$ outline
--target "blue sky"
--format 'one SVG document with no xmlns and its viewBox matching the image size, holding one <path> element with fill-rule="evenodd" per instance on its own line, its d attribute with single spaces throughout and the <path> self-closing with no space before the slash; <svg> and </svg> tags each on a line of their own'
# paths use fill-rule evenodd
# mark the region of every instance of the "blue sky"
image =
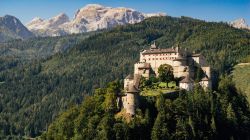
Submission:
<svg viewBox="0 0 250 140">
<path fill-rule="evenodd" d="M 63 12 L 67 14 L 71 18 L 72 18 L 76 10 L 88 4 L 92 4 L 93 3 L 97 4 L 101 4 L 105 6 L 116 7 L 127 7 L 131 8 L 147 13 L 160 12 L 164 12 L 171 16 L 179 17 L 180 16 L 187 16 L 201 19 L 209 21 L 231 21 L 240 18 L 245 18 L 249 24 L 250 22 L 250 0 L 0 0 L 0 17 L 7 14 L 15 16 L 21 20 L 25 24 L 29 21 L 35 17 L 40 17 L 45 19 L 59 14 Z"/>
</svg>

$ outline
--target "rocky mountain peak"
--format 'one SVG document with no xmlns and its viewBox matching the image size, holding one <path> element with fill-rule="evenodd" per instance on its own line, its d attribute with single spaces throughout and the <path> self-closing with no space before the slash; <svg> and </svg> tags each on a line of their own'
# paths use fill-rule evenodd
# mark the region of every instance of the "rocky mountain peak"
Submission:
<svg viewBox="0 0 250 140">
<path fill-rule="evenodd" d="M 36 17 L 32 19 L 31 22 L 39 21 L 43 21 L 43 19 L 39 17 Z"/>
<path fill-rule="evenodd" d="M 39 17 L 37 17 L 33 18 L 28 24 L 27 22 L 27 26 L 32 26 L 34 24 L 38 24 L 44 21 L 44 20 Z"/>
<path fill-rule="evenodd" d="M 60 14 L 54 17 L 53 17 L 47 21 L 50 22 L 52 24 L 56 25 L 66 23 L 64 22 L 69 22 L 69 17 L 64 13 L 60 13 Z"/>
<path fill-rule="evenodd" d="M 16 24 L 21 23 L 16 17 L 9 15 L 4 15 L 6 16 L 2 17 L 1 18 L 2 23 L 14 25 L 18 25 Z"/>
<path fill-rule="evenodd" d="M 24 39 L 32 37 L 33 35 L 21 22 L 20 20 L 13 16 L 9 15 L 5 15 L 4 17 L 0 17 L 0 42 L 8 40 L 12 38 L 19 39 Z"/>
<path fill-rule="evenodd" d="M 53 19 L 60 20 L 68 20 L 69 22 L 69 17 L 64 13 L 60 13 L 60 14 L 54 17 L 53 18 Z"/>
<path fill-rule="evenodd" d="M 5 24 L 7 26 L 12 26 L 14 27 L 12 28 L 17 27 L 15 28 L 23 26 L 21 22 L 19 21 L 20 20 L 15 17 L 10 15 L 5 15 L 4 17 L 0 17 L 0 20 L 1 24 Z"/>
<path fill-rule="evenodd" d="M 68 16 L 67 15 L 63 13 L 56 16 L 47 20 L 45 20 L 37 24 L 32 25 L 28 24 L 27 27 L 31 30 L 35 32 L 39 35 L 42 30 L 44 35 L 52 36 L 56 35 L 60 35 L 62 33 L 64 34 L 79 33 L 98 30 L 100 29 L 111 28 L 118 25 L 131 24 L 137 23 L 142 21 L 146 18 L 154 16 L 161 16 L 164 14 L 155 13 L 157 14 L 145 14 L 143 13 L 130 8 L 120 7 L 113 8 L 97 4 L 89 4 L 77 10 L 72 20 L 69 20 Z"/>
<path fill-rule="evenodd" d="M 247 21 L 243 18 L 239 18 L 241 19 L 237 19 L 229 23 L 231 25 L 236 28 L 243 29 L 250 29 L 250 28 L 246 22 Z"/>
<path fill-rule="evenodd" d="M 82 8 L 80 9 L 95 9 L 104 8 L 104 6 L 99 4 L 88 4 Z"/>
<path fill-rule="evenodd" d="M 80 9 L 75 13 L 74 20 L 78 20 L 79 21 L 84 18 L 85 19 L 92 19 L 92 20 L 99 17 L 103 12 L 108 11 L 106 10 L 110 8 L 106 7 L 105 7 L 101 5 L 97 4 L 89 4 Z"/>
</svg>

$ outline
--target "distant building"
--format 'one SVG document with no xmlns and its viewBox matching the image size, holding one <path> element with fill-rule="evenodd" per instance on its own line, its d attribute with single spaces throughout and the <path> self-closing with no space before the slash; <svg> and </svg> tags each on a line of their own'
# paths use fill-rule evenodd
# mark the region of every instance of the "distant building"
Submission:
<svg viewBox="0 0 250 140">
<path fill-rule="evenodd" d="M 193 90 L 194 84 L 194 80 L 189 77 L 191 76 L 187 75 L 186 77 L 179 82 L 179 87 L 183 89 L 186 89 L 188 91 Z"/>
<path fill-rule="evenodd" d="M 140 54 L 140 61 L 134 64 L 134 75 L 128 75 L 124 80 L 124 84 L 125 96 L 122 97 L 122 107 L 125 108 L 127 113 L 134 115 L 135 113 L 135 109 L 137 105 L 136 96 L 139 96 L 139 83 L 142 76 L 147 79 L 151 76 L 158 76 L 158 68 L 163 64 L 167 64 L 172 66 L 173 68 L 174 77 L 182 79 L 179 83 L 179 88 L 184 89 L 188 91 L 193 90 L 194 84 L 195 66 L 201 68 L 204 74 L 204 76 L 199 83 L 204 89 L 211 88 L 211 80 L 210 67 L 206 63 L 204 56 L 200 54 L 195 54 L 191 53 L 186 50 L 180 49 L 178 46 L 170 48 L 164 49 L 158 48 L 155 43 L 151 45 L 150 49 L 141 51 Z"/>
</svg>

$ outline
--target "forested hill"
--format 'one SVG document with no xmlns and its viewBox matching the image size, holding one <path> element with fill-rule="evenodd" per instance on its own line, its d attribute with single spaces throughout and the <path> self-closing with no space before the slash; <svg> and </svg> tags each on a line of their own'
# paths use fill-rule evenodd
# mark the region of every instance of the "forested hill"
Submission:
<svg viewBox="0 0 250 140">
<path fill-rule="evenodd" d="M 138 61 L 140 50 L 146 48 L 154 40 L 159 47 L 165 48 L 177 44 L 190 50 L 203 53 L 216 72 L 224 72 L 230 68 L 241 59 L 250 54 L 250 33 L 247 31 L 236 29 L 226 24 L 222 23 L 206 22 L 185 17 L 180 18 L 166 17 L 160 17 L 156 18 L 151 18 L 137 24 L 117 27 L 92 36 L 80 42 L 79 44 L 63 53 L 59 53 L 44 61 L 33 62 L 28 65 L 22 65 L 9 69 L 0 72 L 0 93 L 1 97 L 0 104 L 0 125 L 3 129 L 0 136 L 12 135 L 29 136 L 33 137 L 42 133 L 51 122 L 57 116 L 59 112 L 64 110 L 73 104 L 80 103 L 86 94 L 91 94 L 93 89 L 97 87 L 103 87 L 110 81 L 123 78 L 128 74 L 132 72 L 134 62 Z"/>
<path fill-rule="evenodd" d="M 146 90 L 155 91 L 148 96 L 142 96 L 138 97 L 139 105 L 136 110 L 136 115 L 132 117 L 125 113 L 125 110 L 120 110 L 116 105 L 116 99 L 122 91 L 122 84 L 116 81 L 108 84 L 107 88 L 96 89 L 94 95 L 86 98 L 80 106 L 75 106 L 62 113 L 49 127 L 48 131 L 43 134 L 40 138 L 45 140 L 62 139 L 94 139 L 117 140 L 143 139 L 144 140 L 202 140 L 210 139 L 217 140 L 230 140 L 235 139 L 244 140 L 248 140 L 250 136 L 250 112 L 248 104 L 245 97 L 235 90 L 231 77 L 223 77 L 220 81 L 219 87 L 217 91 L 205 91 L 200 87 L 195 87 L 193 91 L 188 92 L 184 91 L 180 91 L 173 94 L 157 94 L 157 90 L 155 88 L 156 82 L 151 85 Z M 152 85 L 154 85 L 154 89 L 151 89 Z"/>
<path fill-rule="evenodd" d="M 91 32 L 79 34 L 74 34 L 66 36 L 54 37 L 40 37 L 23 40 L 18 39 L 9 41 L 8 42 L 0 43 L 0 71 L 4 71 L 4 70 L 13 68 L 14 67 L 18 67 L 21 65 L 32 62 L 36 61 L 40 61 L 44 59 L 46 60 L 49 57 L 57 53 L 63 53 L 68 49 L 74 46 L 79 43 L 93 34 L 97 34 L 99 32 L 95 31 L 97 32 Z"/>
</svg>

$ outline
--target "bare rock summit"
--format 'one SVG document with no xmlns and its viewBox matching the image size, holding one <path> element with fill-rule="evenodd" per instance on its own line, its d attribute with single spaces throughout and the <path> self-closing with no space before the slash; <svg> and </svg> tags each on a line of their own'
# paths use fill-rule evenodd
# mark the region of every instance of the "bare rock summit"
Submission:
<svg viewBox="0 0 250 140">
<path fill-rule="evenodd" d="M 140 22 L 147 18 L 154 16 L 163 16 L 167 15 L 163 13 L 159 13 L 147 14 L 143 13 L 130 8 L 118 7 L 117 8 L 107 7 L 97 4 L 89 4 L 84 7 L 76 11 L 74 16 L 72 20 L 71 19 L 70 21 L 68 16 L 64 14 L 61 14 L 57 16 L 47 20 L 44 20 L 40 18 L 35 18 L 30 22 L 27 24 L 27 28 L 29 29 L 36 34 L 40 36 L 58 36 L 68 34 L 76 33 L 80 33 L 98 30 L 102 29 L 111 28 L 117 26 L 117 25 L 132 24 Z"/>
</svg>

